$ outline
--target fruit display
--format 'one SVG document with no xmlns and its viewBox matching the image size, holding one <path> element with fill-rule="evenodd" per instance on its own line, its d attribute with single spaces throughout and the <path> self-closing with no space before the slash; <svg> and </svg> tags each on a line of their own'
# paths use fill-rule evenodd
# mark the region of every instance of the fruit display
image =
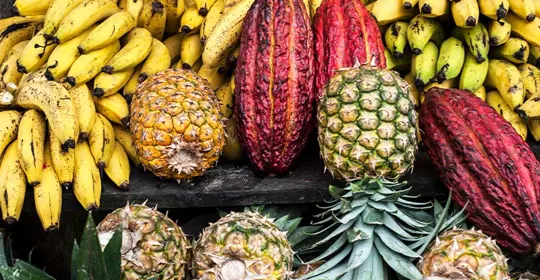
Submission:
<svg viewBox="0 0 540 280">
<path fill-rule="evenodd" d="M 312 42 L 313 37 L 306 8 L 300 0 L 289 2 L 269 0 L 256 0 L 245 18 L 241 39 L 241 45 L 235 73 L 235 103 L 238 132 L 241 142 L 254 168 L 269 174 L 278 174 L 287 172 L 307 142 L 313 126 L 314 99 L 313 88 L 314 59 Z M 271 18 L 262 21 L 259 19 L 268 14 Z M 287 25 L 281 22 L 288 21 Z"/>
</svg>

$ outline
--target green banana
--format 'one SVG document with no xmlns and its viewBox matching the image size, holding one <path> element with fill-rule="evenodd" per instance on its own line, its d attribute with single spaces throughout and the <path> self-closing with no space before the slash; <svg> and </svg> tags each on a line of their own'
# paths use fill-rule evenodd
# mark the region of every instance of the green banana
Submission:
<svg viewBox="0 0 540 280">
<path fill-rule="evenodd" d="M 463 42 L 453 37 L 450 37 L 442 43 L 440 50 L 440 54 L 437 61 L 437 73 L 436 77 L 438 83 L 441 83 L 448 79 L 451 79 L 457 77 L 461 71 L 465 58 L 465 47 Z"/>
<path fill-rule="evenodd" d="M 421 54 L 413 55 L 411 72 L 415 80 L 415 84 L 418 89 L 422 91 L 426 85 L 430 83 L 436 75 L 437 69 L 437 61 L 439 54 L 439 50 L 437 46 L 432 42 L 428 42 L 424 48 Z"/>
<path fill-rule="evenodd" d="M 490 48 L 489 40 L 489 36 L 488 32 L 486 28 L 483 24 L 479 22 L 476 26 L 471 28 L 467 28 L 455 27 L 452 31 L 452 36 L 459 39 L 467 44 L 470 51 L 474 54 L 476 59 L 479 63 L 484 61 L 487 59 Z"/>
</svg>

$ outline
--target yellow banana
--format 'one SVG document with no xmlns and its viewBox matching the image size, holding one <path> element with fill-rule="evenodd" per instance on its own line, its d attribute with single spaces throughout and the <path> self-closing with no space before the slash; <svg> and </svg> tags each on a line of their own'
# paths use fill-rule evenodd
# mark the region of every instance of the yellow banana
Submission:
<svg viewBox="0 0 540 280">
<path fill-rule="evenodd" d="M 472 92 L 473 94 L 484 101 L 486 101 L 487 94 L 486 90 L 484 86 L 480 86 L 476 91 Z"/>
<path fill-rule="evenodd" d="M 173 34 L 177 33 L 180 27 L 180 20 L 185 8 L 184 1 L 182 0 L 164 0 L 164 3 L 166 11 L 166 15 L 165 34 Z"/>
<path fill-rule="evenodd" d="M 144 1 L 142 0 L 126 0 L 124 10 L 132 14 L 132 15 L 137 23 L 138 21 L 138 19 L 140 15 L 144 5 Z"/>
<path fill-rule="evenodd" d="M 486 27 L 482 23 L 478 23 L 477 25 L 471 28 L 467 28 L 455 27 L 452 31 L 452 36 L 466 43 L 467 46 L 471 53 L 475 55 L 477 62 L 482 62 L 487 59 L 490 48 L 489 39 L 489 35 Z"/>
<path fill-rule="evenodd" d="M 196 5 L 198 9 L 199 14 L 203 16 L 205 16 L 209 13 L 208 12 L 214 4 L 217 1 L 215 0 L 195 0 Z"/>
<path fill-rule="evenodd" d="M 11 48 L 20 42 L 25 41 L 31 39 L 37 26 L 40 22 L 28 19 L 25 21 L 14 21 L 14 23 L 7 25 L 4 29 L 0 30 L 0 61 L 3 61 L 5 57 Z"/>
<path fill-rule="evenodd" d="M 114 133 L 111 123 L 101 114 L 97 113 L 97 117 L 93 128 L 90 132 L 88 141 L 90 146 L 91 153 L 95 161 L 95 163 L 100 170 L 103 170 L 107 164 L 111 156 L 114 149 L 115 142 Z"/>
<path fill-rule="evenodd" d="M 224 13 L 231 8 L 238 4 L 241 0 L 224 0 Z M 315 3 L 312 3 L 313 8 L 314 7 L 316 6 L 318 8 L 317 4 L 321 5 L 322 0 L 320 1 L 316 0 Z M 189 6 L 191 6 L 190 4 Z M 318 2 L 320 3 L 317 3 Z"/>
<path fill-rule="evenodd" d="M 22 88 L 27 84 L 44 82 L 47 81 L 46 75 L 46 68 L 47 67 L 43 66 L 41 68 L 32 72 L 28 74 L 23 74 L 20 81 L 18 86 L 16 85 L 11 85 L 15 88 Z"/>
<path fill-rule="evenodd" d="M 135 93 L 139 84 L 138 80 L 140 73 L 140 72 L 142 65 L 140 65 L 136 67 L 134 72 L 124 87 L 123 86 L 122 94 L 128 103 L 130 103 L 132 99 L 132 97 Z"/>
<path fill-rule="evenodd" d="M 5 111 L 0 111 L 0 157 L 8 145 L 16 139 L 18 134 L 18 129 L 22 116 L 22 114 L 17 111 L 13 110 L 7 110 Z"/>
<path fill-rule="evenodd" d="M 233 161 L 241 160 L 243 156 L 244 152 L 243 148 L 240 141 L 236 126 L 237 122 L 235 117 L 233 114 L 227 121 L 225 126 L 225 130 L 228 136 L 225 139 L 225 145 L 223 149 L 223 156 L 227 159 Z"/>
<path fill-rule="evenodd" d="M 523 88 L 523 81 L 520 72 L 516 66 L 505 60 L 491 59 L 489 62 L 488 72 L 485 84 L 490 87 L 496 88 L 508 106 L 512 109 L 518 107 L 523 103 L 525 95 Z"/>
<path fill-rule="evenodd" d="M 127 43 L 123 46 L 121 50 L 116 53 L 101 70 L 106 73 L 111 74 L 115 72 L 119 72 L 134 67 L 143 61 L 150 53 L 152 46 L 153 38 L 150 32 L 144 28 L 135 28 L 128 33 Z"/>
<path fill-rule="evenodd" d="M 227 59 L 227 67 L 230 69 L 234 69 L 236 65 L 240 52 L 240 46 L 237 46 L 233 52 L 231 53 Z"/>
<path fill-rule="evenodd" d="M 402 0 L 404 9 L 411 9 L 418 4 L 419 0 Z"/>
<path fill-rule="evenodd" d="M 188 35 L 184 37 L 181 43 L 181 57 L 183 64 L 183 69 L 191 69 L 191 66 L 201 57 L 202 53 L 202 46 L 200 36 L 199 34 L 191 34 L 193 35 Z"/>
<path fill-rule="evenodd" d="M 123 147 L 120 143 L 116 142 L 114 148 L 112 155 L 107 165 L 104 170 L 108 177 L 112 180 L 114 184 L 122 190 L 128 190 L 130 187 L 130 169 L 129 160 L 127 155 Z"/>
<path fill-rule="evenodd" d="M 61 143 L 52 130 L 49 125 L 48 133 L 49 137 L 48 145 L 50 146 L 51 156 L 52 165 L 58 177 L 61 186 L 67 189 L 71 187 L 73 182 L 74 169 L 75 161 L 75 149 L 70 149 L 66 152 L 62 151 Z"/>
<path fill-rule="evenodd" d="M 529 57 L 528 62 L 538 67 L 540 67 L 540 47 L 532 45 L 530 45 L 530 53 Z"/>
<path fill-rule="evenodd" d="M 535 18 L 535 1 L 533 0 L 509 0 L 510 8 L 510 9 L 514 14 L 523 19 L 529 22 L 533 21 Z"/>
<path fill-rule="evenodd" d="M 501 95 L 497 90 L 493 90 L 487 93 L 486 102 L 493 108 L 507 121 L 511 124 L 519 135 L 525 140 L 527 135 L 527 124 L 524 120 L 520 118 L 518 114 L 515 112 L 506 104 Z"/>
<path fill-rule="evenodd" d="M 534 18 L 534 21 L 528 22 L 520 18 L 510 11 L 505 19 L 505 20 L 511 24 L 513 36 L 520 38 L 527 41 L 531 45 L 538 47 L 540 47 L 540 36 L 538 32 L 540 29 L 540 18 Z"/>
<path fill-rule="evenodd" d="M 519 116 L 525 120 L 534 119 L 540 119 L 540 92 L 537 92 L 536 94 L 532 96 L 522 104 L 522 105 L 515 109 Z"/>
<path fill-rule="evenodd" d="M 203 64 L 197 73 L 203 78 L 205 78 L 210 84 L 213 90 L 216 91 L 225 81 L 226 75 L 226 71 L 222 70 L 226 63 L 222 63 L 216 67 L 211 67 L 207 65 Z"/>
<path fill-rule="evenodd" d="M 393 70 L 398 72 L 402 71 L 406 71 L 409 69 L 411 69 L 412 55 L 410 52 L 406 52 L 404 56 L 401 57 L 403 58 L 398 58 L 394 57 L 388 48 L 385 48 L 385 52 L 386 62 L 387 66 L 386 69 Z"/>
<path fill-rule="evenodd" d="M 145 28 L 151 33 L 153 37 L 159 40 L 163 39 L 165 29 L 167 12 L 165 6 L 159 1 L 155 0 L 155 1 L 144 5 L 140 15 L 138 19 L 138 26 Z"/>
<path fill-rule="evenodd" d="M 454 79 L 448 79 L 444 81 L 441 83 L 433 82 L 424 87 L 423 91 L 423 95 L 430 89 L 434 87 L 440 87 L 438 88 L 448 89 L 457 88 L 458 86 L 459 80 L 456 78 L 452 78 Z"/>
<path fill-rule="evenodd" d="M 48 80 L 53 81 L 59 81 L 66 76 L 69 70 L 75 61 L 80 55 L 77 48 L 79 46 L 95 27 L 95 26 L 89 28 L 77 36 L 71 39 L 64 43 L 57 46 L 52 52 L 48 59 L 47 64 L 46 76 Z"/>
<path fill-rule="evenodd" d="M 19 155 L 16 142 L 12 142 L 7 148 L 1 160 L 0 167 L 0 187 L 0 207 L 2 211 L 2 217 L 6 224 L 10 225 L 16 223 L 19 219 L 24 201 L 26 186 L 26 177 L 22 168 L 19 162 Z"/>
<path fill-rule="evenodd" d="M 461 0 L 459 1 L 453 1 L 451 4 L 451 9 L 453 18 L 456 25 L 462 27 L 466 28 L 476 26 L 478 22 L 479 18 L 479 6 L 477 0 Z M 437 0 L 440 2 L 446 2 L 448 1 L 443 1 Z"/>
<path fill-rule="evenodd" d="M 116 41 L 105 47 L 101 49 L 95 50 L 80 56 L 74 61 L 69 71 L 63 81 L 67 83 L 73 87 L 87 82 L 99 74 L 101 70 L 114 55 L 119 52 L 120 48 L 120 43 L 117 39 Z"/>
<path fill-rule="evenodd" d="M 182 39 L 184 35 L 180 33 L 176 33 L 163 41 L 164 44 L 167 48 L 171 57 L 171 63 L 180 59 L 181 53 L 181 45 Z"/>
<path fill-rule="evenodd" d="M 120 11 L 115 2 L 108 0 L 87 0 L 77 6 L 66 15 L 59 25 L 52 39 L 55 43 L 60 44 L 65 42 L 75 37 L 86 29 L 98 22 Z"/>
<path fill-rule="evenodd" d="M 82 54 L 105 47 L 118 39 L 135 27 L 136 23 L 134 18 L 130 12 L 119 12 L 114 14 L 98 25 L 88 34 L 86 38 L 78 47 L 78 51 Z"/>
<path fill-rule="evenodd" d="M 204 17 L 199 14 L 198 9 L 196 6 L 189 6 L 182 15 L 180 23 L 180 31 L 185 34 L 195 33 L 195 32 L 199 30 L 204 20 Z"/>
<path fill-rule="evenodd" d="M 230 86 L 231 81 L 230 80 L 225 82 L 216 90 L 216 97 L 217 95 L 219 102 L 220 100 L 220 109 L 222 114 L 225 118 L 229 118 L 233 115 L 234 111 L 234 93 L 231 89 L 231 84 Z"/>
<path fill-rule="evenodd" d="M 535 4 L 535 13 L 536 17 L 540 17 L 540 0 L 534 0 Z"/>
<path fill-rule="evenodd" d="M 16 85 L 18 85 L 22 77 L 22 73 L 17 70 L 17 61 L 20 57 L 21 53 L 28 41 L 27 40 L 18 43 L 10 49 L 0 67 L 0 74 L 2 78 L 2 81 L 4 84 L 13 83 Z"/>
<path fill-rule="evenodd" d="M 427 43 L 431 41 L 440 47 L 440 45 L 444 39 L 444 32 L 439 22 L 435 19 L 425 17 L 421 15 L 417 15 L 419 16 L 414 17 L 409 24 L 407 31 L 407 39 L 410 47 L 414 54 L 418 55 L 422 52 Z"/>
<path fill-rule="evenodd" d="M 192 65 L 191 69 L 192 71 L 198 73 L 196 72 L 200 72 L 199 71 L 202 66 L 202 59 L 200 58 Z"/>
<path fill-rule="evenodd" d="M 13 16 L 9 17 L 0 19 L 0 30 L 4 31 L 7 27 L 14 24 L 18 24 L 22 23 L 35 21 L 36 22 L 41 22 L 43 21 L 45 17 L 43 16 L 32 16 L 28 17 L 22 16 Z"/>
<path fill-rule="evenodd" d="M 209 37 L 217 23 L 218 23 L 223 13 L 224 5 L 225 5 L 224 0 L 217 0 L 212 6 L 209 11 L 206 15 L 200 29 L 200 40 L 204 43 L 208 37 Z"/>
<path fill-rule="evenodd" d="M 98 112 L 112 122 L 124 125 L 128 128 L 130 119 L 129 114 L 129 108 L 127 102 L 123 96 L 119 93 L 115 93 L 115 94 L 105 97 L 100 98 L 94 97 L 94 101 L 97 111 Z"/>
<path fill-rule="evenodd" d="M 407 21 L 415 17 L 419 13 L 419 9 L 406 9 L 403 5 L 401 1 L 391 0 L 378 0 L 378 1 L 371 3 L 371 7 L 368 8 L 373 16 L 381 27 L 388 24 L 399 20 L 403 20 Z"/>
<path fill-rule="evenodd" d="M 16 104 L 24 108 L 31 109 L 38 109 L 44 112 L 50 126 L 62 144 L 62 150 L 66 151 L 70 148 L 74 148 L 78 135 L 79 124 L 73 100 L 70 93 L 60 84 L 52 81 L 27 84 L 19 89 L 16 99 Z"/>
<path fill-rule="evenodd" d="M 89 145 L 85 140 L 84 142 L 78 143 L 75 149 L 75 164 L 74 171 L 73 190 L 77 199 L 84 209 L 89 210 L 95 210 L 99 208 L 102 188 L 102 182 L 100 176 L 100 172 L 95 164 Z"/>
<path fill-rule="evenodd" d="M 15 0 L 13 7 L 14 14 L 22 16 L 26 16 L 45 15 L 48 9 L 52 2 L 52 0 Z"/>
<path fill-rule="evenodd" d="M 418 89 L 415 84 L 414 77 L 412 74 L 412 72 L 410 72 L 406 74 L 403 79 L 408 83 L 410 87 L 409 86 L 410 93 L 415 103 L 415 107 L 419 107 L 420 105 L 420 99 L 421 93 Z"/>
<path fill-rule="evenodd" d="M 129 68 L 120 72 L 116 72 L 111 74 L 103 73 L 98 74 L 94 80 L 94 88 L 92 94 L 98 97 L 105 97 L 110 96 L 116 93 L 127 83 L 134 72 L 135 68 Z"/>
<path fill-rule="evenodd" d="M 412 64 L 411 71 L 415 79 L 415 84 L 417 88 L 421 91 L 423 91 L 424 87 L 432 81 L 435 77 L 437 73 L 437 60 L 439 55 L 439 51 L 436 45 L 432 42 L 428 42 L 428 43 L 424 48 L 421 54 L 417 55 L 413 55 L 411 63 Z"/>
<path fill-rule="evenodd" d="M 407 30 L 409 26 L 408 22 L 398 21 L 393 23 L 386 29 L 384 36 L 386 45 L 394 57 L 398 58 L 402 58 L 405 51 L 405 47 L 407 46 Z"/>
<path fill-rule="evenodd" d="M 528 128 L 531 133 L 531 134 L 536 141 L 539 142 L 540 142 L 540 119 L 536 120 L 529 120 L 528 123 Z"/>
<path fill-rule="evenodd" d="M 55 49 L 56 45 L 48 43 L 43 34 L 43 29 L 36 34 L 36 35 L 31 38 L 24 48 L 20 57 L 17 61 L 17 67 L 19 72 L 24 73 L 29 73 L 38 69 L 46 63 L 53 50 Z"/>
<path fill-rule="evenodd" d="M 460 73 L 464 63 L 466 53 L 464 43 L 454 37 L 450 37 L 442 43 L 440 50 L 440 54 L 437 61 L 437 73 L 436 78 L 438 83 L 442 83 L 443 81 L 457 77 Z"/>
<path fill-rule="evenodd" d="M 500 46 L 496 47 L 491 50 L 490 55 L 494 58 L 505 59 L 515 64 L 519 64 L 527 62 L 529 55 L 529 47 L 528 43 L 524 40 L 518 38 L 510 37 L 506 43 Z"/>
<path fill-rule="evenodd" d="M 27 110 L 24 114 L 20 122 L 18 132 L 17 141 L 19 156 L 19 162 L 26 175 L 28 182 L 31 186 L 36 186 L 40 184 L 42 175 L 44 156 L 44 149 L 47 125 L 45 118 L 36 110 Z"/>
<path fill-rule="evenodd" d="M 489 42 L 491 46 L 498 46 L 503 44 L 507 42 L 510 37 L 511 31 L 511 26 L 508 22 L 503 19 L 499 20 L 501 21 L 491 20 L 490 20 L 487 26 L 487 30 L 489 35 Z"/>
<path fill-rule="evenodd" d="M 51 4 L 46 13 L 43 26 L 43 33 L 45 37 L 49 40 L 51 40 L 58 27 L 65 16 L 69 13 L 76 7 L 85 0 L 53 0 Z"/>
<path fill-rule="evenodd" d="M 489 18 L 490 18 L 497 21 L 505 18 L 508 12 L 509 8 L 509 0 L 478 0 L 479 8 L 481 13 Z"/>
<path fill-rule="evenodd" d="M 524 83 L 525 97 L 526 100 L 530 98 L 534 95 L 540 92 L 540 69 L 539 69 L 533 65 L 529 64 L 523 64 L 518 66 Z"/>
<path fill-rule="evenodd" d="M 44 230 L 49 232 L 58 230 L 60 225 L 60 218 L 62 206 L 62 191 L 60 182 L 56 173 L 52 165 L 51 153 L 50 148 L 47 142 L 44 149 L 44 159 L 41 184 L 34 188 L 34 195 L 35 207 Z"/>
<path fill-rule="evenodd" d="M 445 1 L 437 0 L 420 0 L 419 3 L 419 7 L 421 15 L 427 17 L 438 17 L 443 15 L 449 12 L 450 8 L 450 2 L 446 0 Z M 467 0 L 463 0 L 461 1 L 465 1 Z M 398 2 L 400 1 L 395 1 Z"/>
<path fill-rule="evenodd" d="M 112 124 L 114 132 L 115 138 L 116 143 L 118 143 L 122 145 L 129 158 L 137 167 L 137 168 L 142 169 L 142 165 L 135 148 L 131 134 L 128 128 L 122 126 L 117 124 Z"/>
<path fill-rule="evenodd" d="M 153 39 L 152 47 L 150 52 L 147 58 L 142 65 L 138 80 L 140 82 L 146 80 L 149 76 L 166 69 L 169 68 L 171 59 L 167 47 L 161 42 L 159 40 Z"/>
<path fill-rule="evenodd" d="M 83 141 L 87 139 L 89 134 L 92 129 L 96 119 L 96 109 L 92 97 L 91 91 L 85 83 L 70 89 L 70 93 L 73 98 L 77 113 L 79 122 L 79 135 L 78 140 L 79 142 Z"/>
<path fill-rule="evenodd" d="M 185 4 L 185 7 L 189 7 L 196 6 L 195 0 L 184 0 Z"/>
</svg>

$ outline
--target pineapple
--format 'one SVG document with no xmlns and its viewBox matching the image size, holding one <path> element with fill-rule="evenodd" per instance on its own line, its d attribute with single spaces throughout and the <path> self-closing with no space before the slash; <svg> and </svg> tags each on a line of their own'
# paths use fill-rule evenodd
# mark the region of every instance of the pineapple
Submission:
<svg viewBox="0 0 540 280">
<path fill-rule="evenodd" d="M 156 210 L 144 205 L 128 205 L 126 207 L 117 209 L 108 215 L 104 219 L 97 227 L 99 240 L 103 247 L 107 244 L 119 226 L 122 230 L 122 244 L 121 253 L 122 279 L 130 280 L 141 279 L 151 279 L 160 280 L 175 279 L 179 280 L 186 279 L 188 265 L 190 261 L 189 246 L 188 240 L 181 229 L 167 216 Z"/>
<path fill-rule="evenodd" d="M 323 89 L 324 94 L 318 107 L 318 139 L 322 157 L 326 167 L 334 177 L 348 181 L 353 181 L 367 176 L 376 177 L 384 177 L 388 179 L 397 179 L 405 173 L 412 167 L 417 149 L 417 114 L 414 109 L 414 101 L 409 91 L 409 85 L 395 72 L 368 66 L 339 70 Z"/>
<path fill-rule="evenodd" d="M 204 79 L 190 70 L 178 69 L 168 69 L 151 76 L 140 85 L 131 103 L 131 114 L 130 127 L 137 153 L 144 167 L 152 172 L 157 176 L 166 179 L 189 179 L 201 175 L 216 163 L 222 151 L 225 141 L 225 132 L 219 102 L 209 83 Z"/>
<path fill-rule="evenodd" d="M 508 269 L 507 261 L 501 250 L 494 241 L 480 231 L 459 229 L 454 229 L 445 232 L 437 238 L 437 239 L 424 254 L 422 259 L 418 262 L 418 267 L 424 276 L 431 276 L 446 277 L 452 279 L 499 280 L 510 280 Z"/>
<path fill-rule="evenodd" d="M 205 229 L 193 249 L 193 257 L 192 272 L 195 279 L 204 280 L 226 279 L 253 280 L 259 279 L 270 280 L 286 280 L 291 273 L 293 261 L 293 252 L 287 240 L 286 232 L 282 231 L 269 219 L 256 212 L 247 212 L 237 213 L 233 212 L 222 218 Z"/>
</svg>

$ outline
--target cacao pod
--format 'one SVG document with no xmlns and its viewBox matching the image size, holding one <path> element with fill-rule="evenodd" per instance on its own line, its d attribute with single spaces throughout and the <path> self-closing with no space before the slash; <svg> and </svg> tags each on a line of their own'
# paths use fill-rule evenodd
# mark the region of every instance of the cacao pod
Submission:
<svg viewBox="0 0 540 280">
<path fill-rule="evenodd" d="M 271 175 L 286 172 L 305 145 L 314 125 L 314 77 L 313 69 L 314 65 L 313 36 L 306 8 L 302 0 L 256 0 L 250 9 L 244 21 L 240 44 L 240 49 L 235 74 L 235 106 L 241 143 L 255 169 Z"/>
<path fill-rule="evenodd" d="M 384 46 L 379 29 L 376 21 L 360 0 L 324 0 L 314 16 L 313 23 L 315 48 L 315 87 L 318 99 L 321 97 L 321 90 L 331 77 L 335 75 L 334 71 L 341 68 L 347 68 L 352 67 L 358 64 L 369 64 L 382 68 L 386 68 L 386 61 L 384 53 Z"/>
<path fill-rule="evenodd" d="M 527 144 L 508 122 L 486 103 L 469 92 L 455 89 L 443 89 L 435 87 L 429 90 L 421 107 L 420 118 L 420 128 L 424 133 L 422 137 L 430 157 L 445 186 L 452 190 L 453 199 L 462 207 L 468 202 L 467 211 L 469 220 L 487 234 L 495 238 L 498 244 L 516 254 L 540 253 L 540 164 Z"/>
</svg>

